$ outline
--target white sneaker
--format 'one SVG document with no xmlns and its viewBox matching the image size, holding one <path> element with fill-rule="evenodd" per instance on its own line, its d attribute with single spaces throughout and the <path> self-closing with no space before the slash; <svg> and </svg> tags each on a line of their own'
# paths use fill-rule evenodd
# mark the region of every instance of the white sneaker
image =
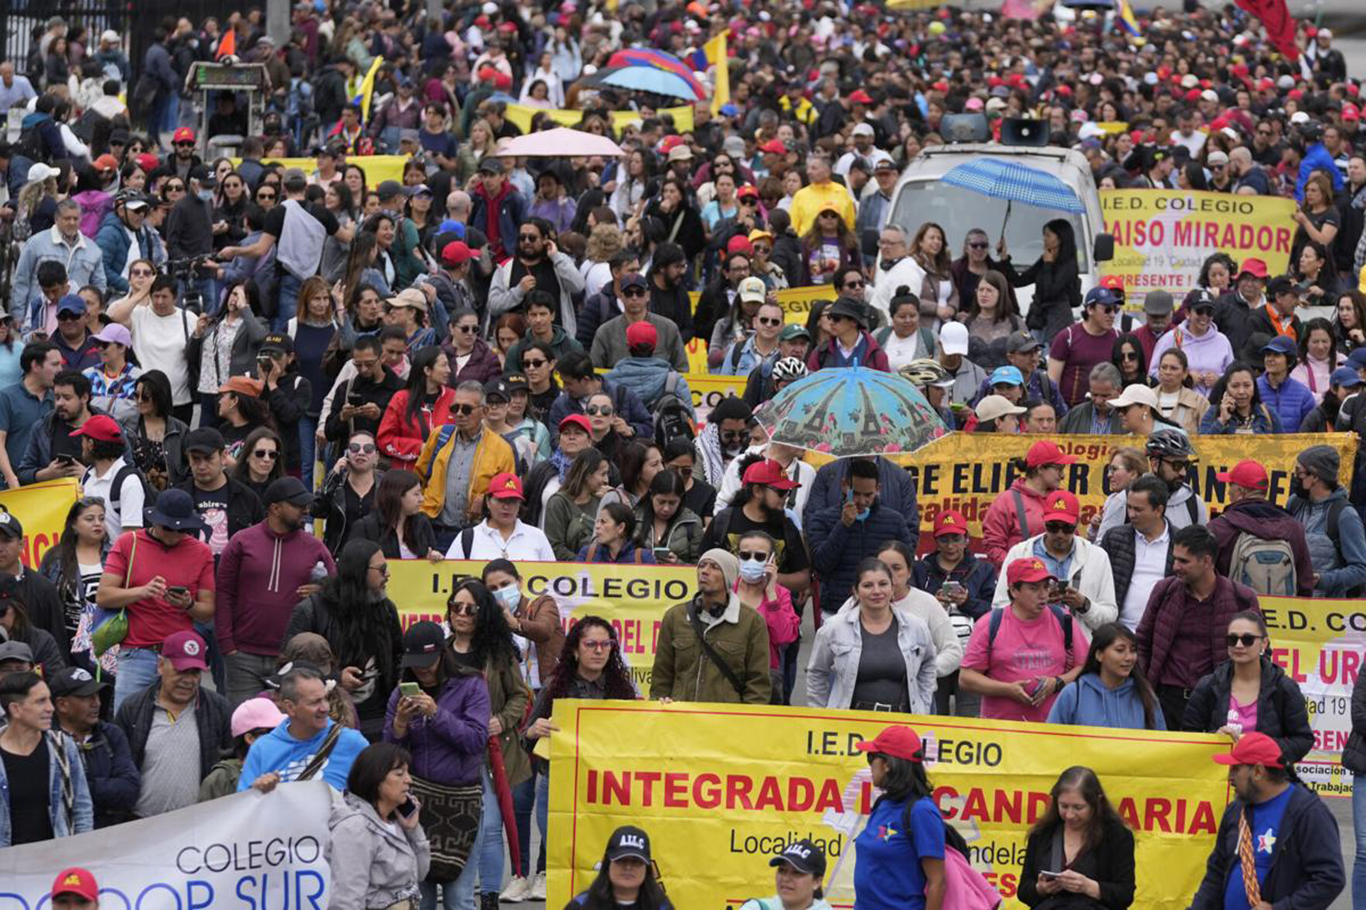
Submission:
<svg viewBox="0 0 1366 910">
<path fill-rule="evenodd" d="M 545 872 L 539 872 L 535 876 L 531 883 L 529 895 L 529 899 L 536 901 L 544 901 L 546 898 L 547 885 Z"/>
<path fill-rule="evenodd" d="M 509 884 L 502 892 L 499 898 L 500 902 L 519 903 L 527 900 L 531 887 L 531 883 L 526 877 L 514 877 Z"/>
</svg>

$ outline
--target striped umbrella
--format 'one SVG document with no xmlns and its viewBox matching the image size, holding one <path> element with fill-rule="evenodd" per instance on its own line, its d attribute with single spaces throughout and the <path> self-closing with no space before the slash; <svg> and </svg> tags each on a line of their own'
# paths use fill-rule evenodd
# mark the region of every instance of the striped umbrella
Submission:
<svg viewBox="0 0 1366 910">
<path fill-rule="evenodd" d="M 650 48 L 627 48 L 614 53 L 608 61 L 608 67 L 629 66 L 649 66 L 671 72 L 687 81 L 693 88 L 698 98 L 706 97 L 706 89 L 697 79 L 688 65 L 678 58 L 665 52 Z"/>
</svg>

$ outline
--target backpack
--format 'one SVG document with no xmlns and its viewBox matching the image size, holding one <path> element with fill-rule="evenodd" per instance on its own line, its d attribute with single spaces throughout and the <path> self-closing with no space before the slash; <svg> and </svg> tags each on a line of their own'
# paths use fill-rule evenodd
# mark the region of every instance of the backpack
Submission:
<svg viewBox="0 0 1366 910">
<path fill-rule="evenodd" d="M 954 910 L 993 910 L 1001 904 L 1003 899 L 999 891 L 990 884 L 981 873 L 972 868 L 967 859 L 969 850 L 964 838 L 952 825 L 944 821 L 946 892 L 942 907 Z M 911 822 L 911 811 L 915 801 L 907 799 L 903 812 L 903 830 L 908 834 L 913 830 Z"/>
<path fill-rule="evenodd" d="M 112 480 L 109 503 L 113 510 L 122 515 L 120 501 L 122 487 L 126 480 L 130 476 L 136 477 L 141 485 L 145 504 L 149 505 L 155 502 L 156 495 L 143 471 L 134 464 L 126 464 L 119 468 Z"/>
<path fill-rule="evenodd" d="M 936 335 L 927 328 L 918 328 L 922 348 L 927 352 L 925 356 L 932 357 L 937 349 Z M 885 349 L 888 341 L 893 335 L 893 329 L 890 325 L 876 331 L 873 336 L 880 347 Z"/>
<path fill-rule="evenodd" d="M 1264 539 L 1243 531 L 1236 538 L 1230 555 L 1228 577 L 1232 580 L 1248 587 L 1260 595 L 1294 597 L 1297 591 L 1297 579 L 1294 555 L 1289 542 L 1281 539 Z"/>
<path fill-rule="evenodd" d="M 680 376 L 676 371 L 670 370 L 667 376 L 664 388 L 652 407 L 652 418 L 654 429 L 654 437 L 656 444 L 662 448 L 674 439 L 683 438 L 691 441 L 696 438 L 696 428 L 691 411 L 691 402 L 683 399 L 678 390 Z"/>
<path fill-rule="evenodd" d="M 1073 636 L 1073 625 L 1071 617 L 1065 609 L 1056 604 L 1047 604 L 1048 609 L 1052 612 L 1062 630 L 1065 654 L 1070 654 L 1072 650 Z M 988 627 L 987 660 L 990 665 L 992 646 L 996 638 L 1003 620 L 1005 607 L 992 608 Z"/>
<path fill-rule="evenodd" d="M 11 149 L 12 154 L 24 157 L 34 162 L 49 162 L 49 157 L 46 145 L 41 135 L 38 125 L 31 125 L 21 129 L 18 139 Z"/>
</svg>

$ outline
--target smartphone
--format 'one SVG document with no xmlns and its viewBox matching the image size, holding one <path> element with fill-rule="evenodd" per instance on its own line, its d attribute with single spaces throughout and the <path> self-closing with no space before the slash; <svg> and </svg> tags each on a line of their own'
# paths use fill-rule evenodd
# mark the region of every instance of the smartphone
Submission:
<svg viewBox="0 0 1366 910">
<path fill-rule="evenodd" d="M 405 818 L 411 818 L 418 810 L 417 804 L 409 796 L 397 809 L 400 815 Z"/>
<path fill-rule="evenodd" d="M 1039 693 L 1039 691 L 1048 683 L 1045 679 L 1040 677 L 1033 680 L 1027 688 L 1030 696 L 1033 697 Z"/>
<path fill-rule="evenodd" d="M 60 464 L 69 465 L 76 463 L 74 457 L 68 454 L 62 453 L 55 456 L 55 460 Z"/>
<path fill-rule="evenodd" d="M 671 550 L 667 547 L 655 547 L 653 550 L 653 554 L 656 560 L 661 562 L 668 558 L 671 552 Z"/>
<path fill-rule="evenodd" d="M 171 586 L 167 588 L 167 593 L 179 596 L 187 596 L 189 592 L 188 588 L 184 586 Z"/>
<path fill-rule="evenodd" d="M 419 684 L 415 682 L 400 682 L 400 688 L 401 694 L 405 697 L 414 697 L 420 694 L 421 690 Z"/>
<path fill-rule="evenodd" d="M 963 586 L 959 582 L 950 580 L 945 582 L 941 586 L 941 592 L 948 594 L 955 594 L 955 595 L 963 590 Z"/>
<path fill-rule="evenodd" d="M 1042 878 L 1048 880 L 1053 880 L 1059 878 L 1062 873 L 1045 870 L 1040 870 L 1039 875 Z"/>
<path fill-rule="evenodd" d="M 350 405 L 354 407 L 359 407 L 363 402 L 363 397 L 358 393 L 348 393 L 346 401 Z"/>
</svg>

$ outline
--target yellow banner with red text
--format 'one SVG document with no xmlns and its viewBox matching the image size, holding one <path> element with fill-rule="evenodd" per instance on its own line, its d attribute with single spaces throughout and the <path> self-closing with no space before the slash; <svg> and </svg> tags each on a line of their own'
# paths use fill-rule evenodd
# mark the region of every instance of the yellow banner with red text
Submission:
<svg viewBox="0 0 1366 910">
<path fill-rule="evenodd" d="M 73 477 L 26 485 L 17 489 L 0 491 L 0 507 L 20 521 L 24 531 L 23 548 L 21 554 L 22 563 L 31 568 L 37 568 L 47 550 L 56 545 L 62 533 L 67 513 L 80 494 L 79 484 Z"/>
</svg>

